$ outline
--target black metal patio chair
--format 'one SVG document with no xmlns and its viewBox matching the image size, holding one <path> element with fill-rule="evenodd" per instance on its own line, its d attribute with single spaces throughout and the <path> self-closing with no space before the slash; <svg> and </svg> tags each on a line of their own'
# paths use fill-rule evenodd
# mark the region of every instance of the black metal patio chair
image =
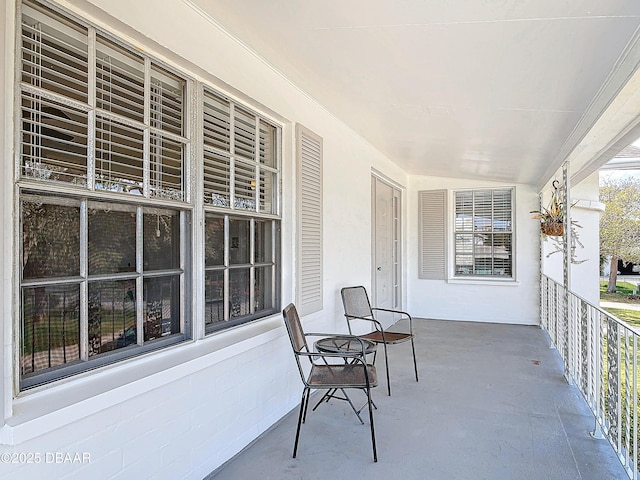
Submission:
<svg viewBox="0 0 640 480">
<path fill-rule="evenodd" d="M 365 345 L 358 337 L 350 335 L 339 335 L 304 332 L 296 309 L 293 304 L 289 304 L 283 311 L 284 322 L 288 332 L 300 375 L 304 386 L 301 402 L 292 458 L 296 457 L 301 425 L 305 422 L 310 393 L 312 389 L 331 391 L 338 389 L 360 389 L 366 392 L 369 412 L 370 428 L 374 462 L 377 462 L 377 457 L 373 411 L 371 396 L 371 388 L 377 386 L 377 374 L 374 366 L 367 364 L 365 356 Z M 324 337 L 328 336 L 356 340 L 361 347 L 361 351 L 354 350 L 339 353 L 311 352 L 306 339 L 311 336 Z M 309 374 L 305 375 L 300 357 L 307 357 L 312 365 Z M 342 363 L 335 363 L 335 359 L 342 359 Z"/>
<path fill-rule="evenodd" d="M 418 373 L 415 350 L 413 328 L 412 324 L 413 320 L 410 314 L 403 311 L 371 307 L 368 295 L 366 290 L 363 286 L 343 287 L 341 293 L 345 314 L 347 321 L 349 332 L 352 333 L 352 322 L 361 320 L 373 323 L 374 330 L 359 337 L 383 345 L 384 349 L 388 394 L 391 395 L 389 368 L 387 349 L 387 345 L 391 345 L 410 341 L 413 355 L 414 368 L 416 381 L 418 381 Z M 408 319 L 409 323 L 409 332 L 401 332 L 385 330 L 380 321 L 375 317 L 375 312 L 385 312 L 402 315 L 397 321 Z"/>
</svg>

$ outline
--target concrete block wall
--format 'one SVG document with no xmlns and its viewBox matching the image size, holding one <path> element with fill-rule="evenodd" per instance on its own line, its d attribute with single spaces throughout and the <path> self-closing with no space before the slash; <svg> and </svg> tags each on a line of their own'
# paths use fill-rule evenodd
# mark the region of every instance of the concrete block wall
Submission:
<svg viewBox="0 0 640 480">
<path fill-rule="evenodd" d="M 234 455 L 296 406 L 301 384 L 287 339 L 279 338 L 244 354 L 231 357 L 115 405 L 107 407 L 90 415 L 15 446 L 0 445 L 0 471 L 4 480 L 32 478 L 74 479 L 78 478 L 123 479 L 201 479 Z"/>
</svg>

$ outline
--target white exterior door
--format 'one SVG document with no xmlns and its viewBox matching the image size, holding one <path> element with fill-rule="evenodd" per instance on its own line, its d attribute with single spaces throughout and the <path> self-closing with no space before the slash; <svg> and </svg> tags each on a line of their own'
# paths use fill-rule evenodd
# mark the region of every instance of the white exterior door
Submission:
<svg viewBox="0 0 640 480">
<path fill-rule="evenodd" d="M 401 277 L 400 272 L 400 224 L 401 198 L 400 191 L 374 175 L 372 181 L 373 216 L 372 223 L 372 234 L 373 248 L 372 269 L 373 273 L 372 284 L 372 303 L 379 308 L 400 308 L 401 291 L 399 281 Z"/>
</svg>

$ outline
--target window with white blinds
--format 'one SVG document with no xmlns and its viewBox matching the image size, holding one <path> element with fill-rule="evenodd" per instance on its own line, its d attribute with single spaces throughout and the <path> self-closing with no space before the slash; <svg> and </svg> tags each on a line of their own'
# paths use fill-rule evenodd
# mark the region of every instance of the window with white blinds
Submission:
<svg viewBox="0 0 640 480">
<path fill-rule="evenodd" d="M 203 118 L 204 162 L 204 201 L 206 205 L 262 214 L 277 214 L 277 186 L 279 170 L 277 162 L 279 129 L 268 121 L 210 90 L 204 90 Z"/>
<path fill-rule="evenodd" d="M 279 307 L 279 244 L 280 220 L 278 211 L 279 155 L 279 128 L 257 114 L 205 87 L 203 97 L 203 168 L 205 219 L 205 331 L 210 333 L 277 312 Z"/>
<path fill-rule="evenodd" d="M 280 307 L 280 190 L 282 129 L 271 120 L 121 40 L 58 7 L 25 0 L 18 4 L 21 36 L 17 46 L 21 63 L 15 91 L 20 107 L 16 115 L 19 180 L 15 210 L 20 216 L 20 257 L 15 259 L 16 275 L 20 278 L 19 317 L 14 325 L 19 344 L 18 366 L 21 391 L 192 338 L 192 319 L 202 320 L 202 312 L 193 312 L 193 299 L 202 289 L 192 285 L 194 269 L 204 269 L 204 295 L 196 303 L 204 306 L 204 325 L 206 334 L 277 313 Z M 194 263 L 193 238 L 204 239 L 204 265 Z M 204 192 L 203 207 L 194 215 L 204 217 L 204 223 L 193 221 L 195 205 L 203 205 L 191 192 Z"/>
<path fill-rule="evenodd" d="M 104 38 L 99 36 L 96 42 L 96 103 L 97 107 L 109 113 L 121 115 L 141 123 L 144 122 L 145 72 L 145 59 L 131 52 Z"/>
<path fill-rule="evenodd" d="M 185 153 L 190 142 L 185 131 L 185 96 L 187 79 L 165 68 L 150 57 L 108 38 L 104 32 L 36 2 L 21 2 L 20 76 L 16 90 L 20 100 L 19 120 L 20 194 L 16 208 L 20 219 L 19 275 L 20 281 L 20 317 L 18 325 L 20 389 L 26 389 L 183 341 L 191 337 L 190 272 L 191 205 L 185 188 L 188 171 Z"/>
<path fill-rule="evenodd" d="M 96 191 L 101 190 L 185 201 L 186 146 L 188 141 L 184 134 L 186 80 L 158 64 L 152 59 L 109 39 L 91 27 L 85 26 L 34 2 L 25 2 L 21 5 L 22 17 L 21 56 L 22 61 L 20 89 L 22 108 L 21 174 L 24 178 L 82 186 Z M 95 33 L 95 42 L 88 41 Z"/>
<path fill-rule="evenodd" d="M 455 240 L 455 276 L 462 277 L 470 276 L 513 277 L 513 188 L 499 189 L 467 190 L 454 192 L 455 212 L 454 224 Z"/>
<path fill-rule="evenodd" d="M 447 275 L 446 266 L 446 220 L 447 190 L 436 190 L 432 191 L 419 191 L 419 279 L 430 279 L 445 280 Z"/>
<path fill-rule="evenodd" d="M 299 124 L 296 128 L 297 138 L 297 147 L 296 151 L 298 164 L 297 192 L 298 196 L 298 275 L 297 306 L 301 316 L 323 309 L 323 279 L 322 230 L 323 226 L 322 217 L 322 167 L 323 151 L 322 138 Z"/>
</svg>

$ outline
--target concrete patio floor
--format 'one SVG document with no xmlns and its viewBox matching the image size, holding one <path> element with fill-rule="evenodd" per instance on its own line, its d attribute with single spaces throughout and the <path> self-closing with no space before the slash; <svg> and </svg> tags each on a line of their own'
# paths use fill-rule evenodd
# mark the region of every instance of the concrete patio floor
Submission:
<svg viewBox="0 0 640 480">
<path fill-rule="evenodd" d="M 302 427 L 297 459 L 291 458 L 298 412 L 296 408 L 233 459 L 208 476 L 207 480 L 367 479 L 498 480 L 608 480 L 628 478 L 609 443 L 589 436 L 594 426 L 594 419 L 578 390 L 564 380 L 561 361 L 555 349 L 549 348 L 545 333 L 538 327 L 415 319 L 416 345 L 420 382 L 414 380 L 409 343 L 389 347 L 392 395 L 387 397 L 382 356 L 377 362 L 380 385 L 372 392 L 377 409 L 374 414 L 379 462 L 373 463 L 368 418 L 364 415 L 365 425 L 361 425 L 347 403 L 334 400 L 309 413 Z M 361 391 L 350 393 L 358 405 L 365 398 Z M 317 394 L 311 398 L 310 408 L 320 398 Z"/>
</svg>

